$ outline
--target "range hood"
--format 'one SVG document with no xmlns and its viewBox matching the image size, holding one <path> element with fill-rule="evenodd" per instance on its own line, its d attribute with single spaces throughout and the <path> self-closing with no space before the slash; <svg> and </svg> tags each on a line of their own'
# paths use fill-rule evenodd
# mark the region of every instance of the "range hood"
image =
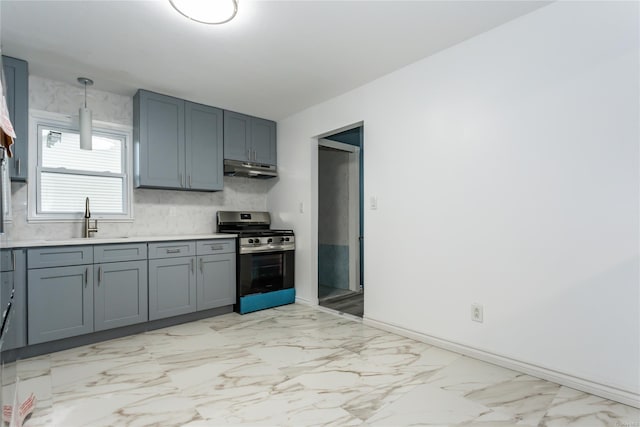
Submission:
<svg viewBox="0 0 640 427">
<path fill-rule="evenodd" d="M 234 176 L 264 179 L 277 177 L 277 169 L 275 165 L 271 165 L 256 163 L 224 159 L 224 175 L 229 176 Z"/>
</svg>

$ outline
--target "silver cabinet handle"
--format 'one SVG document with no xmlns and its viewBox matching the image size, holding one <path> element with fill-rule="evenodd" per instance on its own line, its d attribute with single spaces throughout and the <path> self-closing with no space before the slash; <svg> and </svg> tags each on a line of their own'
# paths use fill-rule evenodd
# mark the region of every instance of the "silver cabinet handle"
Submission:
<svg viewBox="0 0 640 427">
<path fill-rule="evenodd" d="M 103 280 L 103 274 L 104 272 L 102 266 L 100 266 L 98 272 L 98 287 Z"/>
<path fill-rule="evenodd" d="M 88 266 L 85 270 L 85 278 L 84 276 L 85 282 L 85 288 L 88 283 L 88 277 L 89 269 Z"/>
<path fill-rule="evenodd" d="M 181 187 L 183 187 L 183 178 L 182 173 L 179 173 L 179 182 Z"/>
<path fill-rule="evenodd" d="M 195 264 L 193 256 L 191 259 L 191 272 L 194 273 L 195 273 Z"/>
<path fill-rule="evenodd" d="M 179 249 L 168 249 L 167 248 L 166 253 L 179 253 L 182 251 Z"/>
<path fill-rule="evenodd" d="M 21 169 L 21 163 L 20 158 L 16 158 L 16 163 L 17 175 L 20 175 Z"/>
<path fill-rule="evenodd" d="M 251 150 L 249 149 L 247 149 L 247 158 L 250 162 L 251 160 Z"/>
<path fill-rule="evenodd" d="M 12 251 L 12 271 L 15 271 L 16 269 L 16 256 L 14 251 Z"/>
<path fill-rule="evenodd" d="M 199 260 L 199 264 L 200 272 L 203 273 L 203 258 L 200 258 Z"/>
<path fill-rule="evenodd" d="M 189 173 L 189 188 L 192 188 L 192 177 Z"/>
<path fill-rule="evenodd" d="M 212 245 L 210 246 L 211 250 L 223 250 L 223 246 L 218 245 L 216 246 Z"/>
</svg>

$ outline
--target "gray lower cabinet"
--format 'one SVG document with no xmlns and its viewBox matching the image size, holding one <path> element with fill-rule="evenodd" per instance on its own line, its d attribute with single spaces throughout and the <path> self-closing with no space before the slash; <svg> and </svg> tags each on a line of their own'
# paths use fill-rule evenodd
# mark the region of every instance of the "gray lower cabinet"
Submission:
<svg viewBox="0 0 640 427">
<path fill-rule="evenodd" d="M 23 301 L 22 306 L 16 305 L 15 337 L 6 340 L 4 349 L 16 348 L 90 333 L 194 312 L 234 304 L 236 296 L 236 259 L 234 238 L 209 240 L 75 246 L 32 248 L 28 250 L 14 250 L 15 258 L 7 251 L 0 252 L 3 270 L 1 301 L 5 301 L 12 285 L 16 287 L 16 296 L 21 295 L 16 301 Z M 23 306 L 26 299 L 28 310 Z"/>
<path fill-rule="evenodd" d="M 143 243 L 87 246 L 67 246 L 29 249 L 28 254 L 28 341 L 30 345 L 148 321 L 147 286 L 147 245 Z"/>
<path fill-rule="evenodd" d="M 194 241 L 177 241 L 175 242 L 168 242 L 150 243 L 148 248 L 149 258 L 149 321 L 189 313 L 196 311 L 196 295 L 195 250 L 196 246 Z"/>
<path fill-rule="evenodd" d="M 94 330 L 99 331 L 148 321 L 147 260 L 141 261 L 117 262 L 94 265 Z"/>
<path fill-rule="evenodd" d="M 235 253 L 231 254 L 226 254 L 198 256 L 197 293 L 197 310 L 204 310 L 234 304 L 236 299 L 236 287 L 235 280 L 236 272 Z"/>
<path fill-rule="evenodd" d="M 12 290 L 14 293 L 11 307 L 8 317 L 7 323 L 4 327 L 3 340 L 1 350 L 9 350 L 26 346 L 26 264 L 25 251 L 21 249 L 1 250 L 0 283 L 0 301 L 2 308 L 0 313 L 4 313 L 11 298 Z"/>
<path fill-rule="evenodd" d="M 204 310 L 234 304 L 236 300 L 236 262 L 235 239 L 222 239 L 220 240 L 204 240 L 196 242 L 196 248 L 198 268 L 197 277 L 197 310 Z"/>
<path fill-rule="evenodd" d="M 28 343 L 31 345 L 93 332 L 94 328 L 93 317 L 93 277 L 91 264 L 61 267 L 32 269 L 28 270 Z"/>
</svg>

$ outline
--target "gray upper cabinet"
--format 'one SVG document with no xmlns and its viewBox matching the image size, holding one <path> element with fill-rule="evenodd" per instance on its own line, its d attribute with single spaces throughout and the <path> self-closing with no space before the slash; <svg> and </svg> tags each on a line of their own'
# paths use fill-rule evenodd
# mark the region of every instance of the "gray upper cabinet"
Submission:
<svg viewBox="0 0 640 427">
<path fill-rule="evenodd" d="M 19 59 L 3 56 L 2 59 L 6 85 L 6 97 L 9 114 L 16 133 L 16 138 L 12 147 L 13 156 L 8 163 L 11 180 L 20 181 L 26 181 L 28 174 L 28 66 L 27 62 Z"/>
<path fill-rule="evenodd" d="M 239 113 L 224 110 L 224 158 L 230 160 L 245 161 L 273 165 L 277 165 L 277 153 L 276 124 L 275 122 Z"/>
<path fill-rule="evenodd" d="M 272 165 L 276 165 L 277 146 L 276 143 L 276 122 L 258 118 L 252 118 L 251 127 L 251 131 L 254 162 Z"/>
<path fill-rule="evenodd" d="M 184 101 L 179 99 L 147 91 L 139 90 L 134 97 L 134 126 L 135 178 L 136 187 L 169 188 L 183 188 L 185 176 L 185 164 Z"/>
<path fill-rule="evenodd" d="M 136 187 L 142 187 L 210 191 L 222 190 L 223 185 L 223 144 L 223 110 L 139 89 L 134 98 L 134 112 L 135 180 Z"/>
<path fill-rule="evenodd" d="M 251 124 L 251 117 L 243 114 L 224 110 L 224 159 L 243 161 L 250 161 L 251 154 Z"/>
<path fill-rule="evenodd" d="M 187 185 L 190 190 L 223 190 L 223 113 L 220 109 L 190 102 L 185 102 L 186 130 L 186 157 Z"/>
</svg>

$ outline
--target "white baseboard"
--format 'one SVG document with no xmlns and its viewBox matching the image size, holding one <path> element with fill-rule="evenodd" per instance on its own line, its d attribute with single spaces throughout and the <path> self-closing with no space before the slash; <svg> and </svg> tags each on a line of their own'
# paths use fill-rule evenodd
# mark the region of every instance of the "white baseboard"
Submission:
<svg viewBox="0 0 640 427">
<path fill-rule="evenodd" d="M 295 302 L 296 303 L 304 305 L 315 306 L 319 305 L 318 304 L 318 302 L 317 297 L 315 301 L 308 299 L 300 297 L 296 295 Z"/>
<path fill-rule="evenodd" d="M 506 357 L 440 338 L 407 329 L 399 326 L 369 318 L 365 316 L 363 320 L 364 324 L 452 351 L 503 367 L 521 372 L 565 386 L 638 408 L 640 408 L 640 394 L 635 393 L 556 371 Z"/>
</svg>

